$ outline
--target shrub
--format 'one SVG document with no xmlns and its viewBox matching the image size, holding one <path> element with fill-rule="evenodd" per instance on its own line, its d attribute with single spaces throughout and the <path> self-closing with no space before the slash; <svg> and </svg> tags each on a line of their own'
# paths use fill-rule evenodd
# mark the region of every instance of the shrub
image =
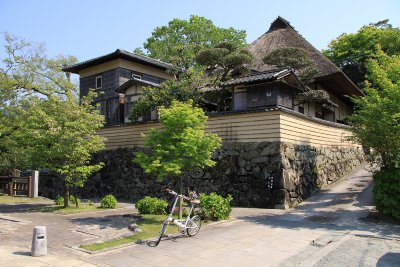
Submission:
<svg viewBox="0 0 400 267">
<path fill-rule="evenodd" d="M 104 197 L 103 198 L 100 203 L 101 203 L 101 208 L 106 208 L 115 209 L 117 207 L 118 203 L 116 199 L 113 195 L 109 194 Z"/>
<path fill-rule="evenodd" d="M 202 207 L 201 214 L 202 217 L 207 220 L 219 220 L 228 219 L 230 214 L 232 210 L 232 208 L 230 205 L 230 201 L 233 199 L 231 195 L 229 195 L 225 198 L 224 198 L 214 192 L 208 195 L 206 194 L 200 194 L 200 199 Z"/>
<path fill-rule="evenodd" d="M 64 205 L 64 197 L 59 195 L 57 195 L 54 200 L 55 204 L 58 205 Z"/>
<path fill-rule="evenodd" d="M 76 205 L 75 199 L 74 195 L 70 195 L 70 196 L 69 200 L 71 204 Z M 78 206 L 81 202 L 81 201 L 79 197 L 76 198 L 76 199 L 78 203 Z"/>
<path fill-rule="evenodd" d="M 146 197 L 140 200 L 136 203 L 136 207 L 142 215 L 143 214 L 157 214 L 161 215 L 162 214 L 166 214 L 166 209 L 168 205 L 169 204 L 165 201 L 157 198 L 151 198 L 153 197 L 146 196 Z"/>
<path fill-rule="evenodd" d="M 373 175 L 374 183 L 374 198 L 376 205 L 378 211 L 383 214 L 388 215 L 400 220 L 400 169 L 393 169 L 389 170 L 382 170 L 377 172 Z"/>
</svg>

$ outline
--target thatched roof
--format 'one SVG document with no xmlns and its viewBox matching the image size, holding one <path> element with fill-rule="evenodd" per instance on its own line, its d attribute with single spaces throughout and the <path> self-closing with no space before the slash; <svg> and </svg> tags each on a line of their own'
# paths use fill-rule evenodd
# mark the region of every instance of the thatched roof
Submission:
<svg viewBox="0 0 400 267">
<path fill-rule="evenodd" d="M 263 62 L 263 58 L 269 53 L 279 48 L 286 47 L 293 47 L 305 50 L 310 56 L 310 58 L 314 63 L 319 72 L 318 77 L 333 74 L 342 71 L 299 34 L 285 19 L 278 17 L 271 25 L 269 30 L 249 45 L 247 48 L 252 54 L 254 58 L 253 64 L 250 67 L 260 71 L 264 71 L 273 68 L 273 66 L 268 65 Z"/>
<path fill-rule="evenodd" d="M 350 81 L 340 69 L 304 38 L 290 25 L 290 23 L 281 17 L 278 17 L 271 25 L 268 31 L 259 37 L 246 48 L 253 56 L 253 62 L 249 67 L 252 69 L 259 71 L 266 71 L 275 68 L 275 66 L 268 65 L 263 62 L 263 58 L 269 53 L 279 48 L 288 47 L 300 48 L 308 53 L 319 73 L 314 77 L 318 80 L 332 79 L 332 77 L 340 77 L 341 80 L 346 80 L 346 90 L 347 94 L 358 95 L 362 94 L 360 90 Z"/>
</svg>

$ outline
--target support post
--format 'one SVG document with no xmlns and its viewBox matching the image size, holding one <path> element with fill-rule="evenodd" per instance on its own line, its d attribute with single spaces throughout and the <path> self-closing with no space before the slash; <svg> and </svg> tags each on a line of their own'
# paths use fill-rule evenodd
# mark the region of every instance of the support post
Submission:
<svg viewBox="0 0 400 267">
<path fill-rule="evenodd" d="M 38 197 L 38 193 L 39 177 L 39 171 L 37 171 L 33 170 L 31 176 L 31 190 L 30 190 L 32 195 L 29 197 Z"/>
</svg>

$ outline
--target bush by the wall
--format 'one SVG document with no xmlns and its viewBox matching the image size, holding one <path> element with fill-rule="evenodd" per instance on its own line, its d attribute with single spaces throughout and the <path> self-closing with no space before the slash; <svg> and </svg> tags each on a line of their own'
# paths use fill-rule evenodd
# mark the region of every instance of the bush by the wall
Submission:
<svg viewBox="0 0 400 267">
<path fill-rule="evenodd" d="M 76 201 L 77 201 L 78 202 L 78 206 L 81 202 L 81 201 L 79 197 L 76 198 L 76 200 L 75 199 L 74 195 L 70 195 L 70 196 L 69 200 L 71 204 L 76 205 Z"/>
<path fill-rule="evenodd" d="M 390 170 L 382 170 L 377 172 L 373 175 L 374 183 L 374 198 L 377 210 L 383 214 L 388 215 L 400 220 L 400 169 L 392 169 Z"/>
<path fill-rule="evenodd" d="M 101 204 L 101 208 L 106 208 L 115 209 L 117 207 L 118 203 L 116 199 L 113 195 L 109 194 L 104 197 L 103 198 L 100 203 Z"/>
<path fill-rule="evenodd" d="M 233 199 L 231 195 L 229 195 L 225 198 L 224 198 L 214 192 L 208 195 L 206 194 L 200 194 L 200 199 L 202 207 L 201 214 L 204 219 L 209 220 L 219 220 L 228 219 L 232 209 L 230 202 Z"/>
<path fill-rule="evenodd" d="M 142 215 L 143 214 L 166 214 L 166 209 L 168 205 L 169 204 L 165 201 L 157 198 L 151 198 L 153 197 L 146 196 L 146 197 L 140 200 L 136 203 L 136 207 Z"/>
<path fill-rule="evenodd" d="M 64 197 L 59 195 L 57 195 L 54 200 L 55 204 L 58 205 L 64 205 Z"/>
</svg>

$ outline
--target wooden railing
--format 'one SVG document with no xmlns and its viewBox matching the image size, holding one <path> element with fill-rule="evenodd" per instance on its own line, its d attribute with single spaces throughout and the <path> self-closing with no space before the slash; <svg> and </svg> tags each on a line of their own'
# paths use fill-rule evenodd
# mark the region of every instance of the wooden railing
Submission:
<svg viewBox="0 0 400 267">
<path fill-rule="evenodd" d="M 0 176 L 0 192 L 11 195 L 12 196 L 24 196 L 33 197 L 32 186 L 32 176 L 22 177 Z"/>
</svg>

